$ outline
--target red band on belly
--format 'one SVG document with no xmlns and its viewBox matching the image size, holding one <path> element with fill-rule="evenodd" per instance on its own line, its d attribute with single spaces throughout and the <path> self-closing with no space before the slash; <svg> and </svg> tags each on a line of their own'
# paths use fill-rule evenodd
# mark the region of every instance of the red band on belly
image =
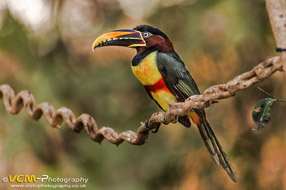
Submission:
<svg viewBox="0 0 286 190">
<path fill-rule="evenodd" d="M 163 90 L 168 92 L 171 93 L 167 87 L 163 79 L 164 78 L 159 79 L 155 84 L 151 85 L 145 85 L 146 89 L 151 93 L 151 92 L 156 93 L 158 91 Z"/>
</svg>

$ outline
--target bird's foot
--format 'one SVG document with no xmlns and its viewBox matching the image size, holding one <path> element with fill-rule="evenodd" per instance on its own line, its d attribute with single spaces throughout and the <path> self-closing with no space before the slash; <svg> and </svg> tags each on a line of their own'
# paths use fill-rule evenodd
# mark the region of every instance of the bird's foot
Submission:
<svg viewBox="0 0 286 190">
<path fill-rule="evenodd" d="M 162 123 L 166 125 L 168 124 L 165 118 L 167 113 L 165 112 L 162 119 Z M 176 119 L 171 122 L 173 123 L 177 123 L 179 119 L 179 115 L 176 115 L 175 118 Z"/>
<path fill-rule="evenodd" d="M 214 100 L 210 103 L 213 104 L 215 104 L 219 102 L 218 100 Z"/>
<path fill-rule="evenodd" d="M 153 130 L 151 129 L 150 129 L 148 125 L 149 121 L 150 120 L 146 120 L 145 123 L 145 127 L 147 131 Z M 157 127 L 152 131 L 150 132 L 154 133 L 157 133 L 159 131 L 160 125 Z"/>
<path fill-rule="evenodd" d="M 162 119 L 162 123 L 166 125 L 167 125 L 167 121 L 165 120 L 166 114 L 166 113 L 165 111 Z"/>
<path fill-rule="evenodd" d="M 175 118 L 176 119 L 171 122 L 173 123 L 177 123 L 179 119 L 179 115 L 176 115 Z"/>
</svg>

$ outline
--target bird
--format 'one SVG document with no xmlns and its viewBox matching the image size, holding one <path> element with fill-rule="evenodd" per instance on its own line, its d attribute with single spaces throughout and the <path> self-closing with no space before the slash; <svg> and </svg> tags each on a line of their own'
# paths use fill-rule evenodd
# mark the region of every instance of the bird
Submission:
<svg viewBox="0 0 286 190">
<path fill-rule="evenodd" d="M 192 76 L 191 76 L 184 63 L 175 51 L 172 43 L 167 36 L 167 35 L 157 28 L 147 25 L 139 25 L 132 29 L 121 29 L 106 33 L 100 36 L 93 42 L 92 47 L 93 52 L 96 48 L 108 46 L 122 46 L 136 49 L 137 53 L 132 61 L 131 67 L 134 74 L 143 85 L 151 99 L 155 101 L 158 106 L 164 111 L 168 110 L 170 105 L 179 102 L 184 102 L 189 96 L 201 94 L 200 92 Z M 191 127 L 191 119 L 197 127 L 204 143 L 211 157 L 217 165 L 222 166 L 225 171 L 234 182 L 238 182 L 238 177 L 221 145 L 209 123 L 207 120 L 204 109 L 193 109 L 190 113 L 184 116 L 178 116 L 177 121 L 187 128 Z"/>
</svg>

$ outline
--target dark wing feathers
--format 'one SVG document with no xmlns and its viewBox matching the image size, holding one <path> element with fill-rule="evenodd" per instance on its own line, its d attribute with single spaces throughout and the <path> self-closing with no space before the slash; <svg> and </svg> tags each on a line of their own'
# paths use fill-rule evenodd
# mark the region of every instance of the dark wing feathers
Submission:
<svg viewBox="0 0 286 190">
<path fill-rule="evenodd" d="M 200 94 L 199 90 L 194 80 L 186 68 L 185 65 L 176 52 L 172 52 L 164 53 L 158 52 L 157 57 L 157 65 L 160 72 L 163 77 L 165 83 L 168 88 L 172 94 L 176 96 L 177 99 L 181 102 L 186 101 L 184 100 L 192 95 L 199 94 Z M 202 117 L 204 117 L 205 113 L 203 109 L 198 109 L 200 110 L 193 110 Z"/>
<path fill-rule="evenodd" d="M 178 96 L 180 101 L 183 101 L 190 96 L 196 94 L 200 94 L 200 93 L 196 84 L 186 68 L 184 64 L 179 57 L 175 52 L 163 53 L 158 52 L 157 57 L 157 65 L 159 70 L 163 77 L 164 81 L 169 89 L 173 94 Z"/>
</svg>

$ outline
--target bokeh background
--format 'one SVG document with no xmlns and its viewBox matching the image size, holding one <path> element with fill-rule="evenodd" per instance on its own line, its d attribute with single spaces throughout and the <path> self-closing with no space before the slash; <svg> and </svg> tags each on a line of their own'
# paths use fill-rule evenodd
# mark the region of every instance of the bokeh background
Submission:
<svg viewBox="0 0 286 190">
<path fill-rule="evenodd" d="M 244 1 L 226 0 L 210 1 L 200 0 L 98 0 L 94 1 L 66 0 L 59 1 L 33 0 L 0 0 L 0 84 L 8 83 L 18 92 L 24 89 L 30 90 L 36 98 L 37 102 L 48 101 L 56 108 L 66 106 L 72 109 L 76 115 L 87 112 L 95 118 L 99 126 L 107 125 L 119 132 L 126 130 L 136 130 L 141 121 L 148 119 L 152 113 L 159 110 L 146 93 L 144 89 L 131 72 L 130 64 L 136 50 L 119 47 L 101 48 L 92 53 L 91 48 L 92 42 L 101 34 L 115 29 L 132 28 L 140 24 L 147 24 L 157 27 L 166 33 L 173 43 L 176 50 L 195 79 L 201 91 L 212 85 L 224 83 L 240 73 L 247 71 L 263 60 L 276 55 L 276 48 L 264 2 L 263 0 Z M 123 190 L 175 190 L 226 189 L 277 190 L 286 189 L 286 119 L 285 104 L 275 102 L 271 110 L 272 120 L 265 130 L 255 132 L 251 129 L 256 127 L 251 117 L 251 113 L 257 101 L 267 96 L 253 87 L 238 93 L 235 97 L 224 100 L 206 109 L 208 118 L 240 178 L 239 183 L 233 183 L 221 168 L 215 165 L 210 158 L 195 126 L 190 129 L 185 128 L 178 124 L 163 126 L 157 134 L 151 134 L 147 144 L 139 147 L 124 143 L 117 147 L 105 141 L 100 145 L 92 142 L 84 132 L 77 134 L 70 131 L 65 125 L 60 129 L 52 129 L 43 118 L 38 121 L 31 120 L 24 111 L 14 117 L 6 112 L 2 102 L 0 106 L 0 178 L 16 174 L 33 174 L 38 176 L 46 174 L 52 177 L 88 177 L 87 189 Z M 281 98 L 285 97 L 285 74 L 279 72 L 259 85 L 269 92 Z M 0 182 L 1 189 L 8 189 L 10 184 Z"/>
</svg>

